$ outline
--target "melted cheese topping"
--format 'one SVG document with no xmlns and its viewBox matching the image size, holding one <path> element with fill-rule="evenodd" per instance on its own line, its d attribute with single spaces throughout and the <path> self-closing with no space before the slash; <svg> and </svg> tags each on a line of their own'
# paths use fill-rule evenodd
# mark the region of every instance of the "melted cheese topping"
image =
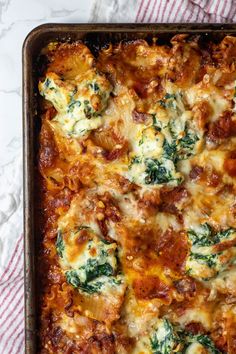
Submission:
<svg viewBox="0 0 236 354">
<path fill-rule="evenodd" d="M 111 85 L 105 78 L 105 77 L 97 73 L 94 69 L 90 69 L 77 79 L 73 80 L 61 80 L 59 76 L 54 73 L 48 73 L 44 81 L 39 83 L 39 88 L 40 94 L 53 104 L 58 113 L 53 119 L 53 124 L 58 124 L 65 135 L 76 137 L 85 135 L 90 131 L 99 128 L 102 124 L 101 113 L 106 109 L 111 89 Z"/>
<path fill-rule="evenodd" d="M 41 193 L 41 208 L 44 214 L 42 255 L 43 299 L 40 311 L 42 349 L 50 353 L 70 352 L 140 354 L 205 353 L 230 353 L 235 332 L 236 320 L 234 303 L 236 271 L 236 186 L 235 182 L 236 140 L 235 90 L 236 71 L 233 64 L 235 37 L 227 37 L 218 45 L 210 43 L 206 58 L 206 48 L 184 35 L 174 36 L 169 45 L 148 44 L 142 40 L 110 46 L 101 50 L 96 59 L 83 43 L 66 44 L 52 43 L 41 53 L 47 56 L 48 66 L 39 83 L 39 91 L 44 99 L 40 138 L 39 169 L 42 176 Z"/>
<path fill-rule="evenodd" d="M 174 86 L 168 83 L 165 88 L 167 92 L 163 100 L 160 100 L 154 109 L 149 110 L 153 118 L 152 124 L 146 127 L 141 127 L 137 135 L 134 139 L 133 146 L 133 150 L 130 154 L 130 168 L 128 176 L 132 181 L 140 185 L 144 185 L 155 184 L 159 185 L 166 184 L 175 186 L 180 184 L 183 180 L 183 175 L 177 171 L 177 162 L 183 160 L 187 159 L 191 156 L 196 154 L 201 148 L 202 144 L 202 133 L 196 131 L 196 124 L 194 123 L 191 111 L 186 109 L 183 100 L 183 93 Z"/>
</svg>

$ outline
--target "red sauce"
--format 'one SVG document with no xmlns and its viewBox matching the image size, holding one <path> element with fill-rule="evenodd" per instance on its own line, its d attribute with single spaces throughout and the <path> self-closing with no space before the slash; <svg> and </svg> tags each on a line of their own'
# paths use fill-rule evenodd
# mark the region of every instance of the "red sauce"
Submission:
<svg viewBox="0 0 236 354">
<path fill-rule="evenodd" d="M 207 123 L 212 113 L 212 109 L 210 105 L 207 101 L 201 101 L 193 107 L 193 110 L 194 116 L 198 123 L 199 128 L 204 130 Z"/>
<path fill-rule="evenodd" d="M 236 175 L 236 151 L 234 151 L 229 154 L 229 156 L 225 159 L 224 164 L 224 168 L 227 173 L 232 177 L 235 177 Z"/>
<path fill-rule="evenodd" d="M 146 299 L 146 300 L 155 298 L 166 299 L 169 297 L 170 288 L 156 276 L 143 276 L 143 278 L 141 279 L 135 279 L 133 283 L 134 293 L 135 291 L 135 296 L 139 299 Z"/>
<path fill-rule="evenodd" d="M 120 145 L 120 146 L 116 148 L 116 147 L 110 151 L 104 151 L 103 156 L 107 159 L 105 160 L 111 161 L 116 160 L 120 158 L 125 155 L 128 149 L 128 143 L 127 141 L 123 141 L 121 144 L 117 144 Z"/>
<path fill-rule="evenodd" d="M 207 135 L 208 139 L 214 142 L 218 142 L 221 139 L 225 139 L 230 137 L 231 136 L 235 135 L 236 131 L 236 126 L 234 122 L 232 120 L 232 111 L 225 111 L 219 119 L 211 125 L 210 126 Z"/>
<path fill-rule="evenodd" d="M 191 180 L 196 180 L 200 179 L 200 178 L 204 171 L 203 167 L 199 166 L 196 165 L 195 167 L 194 165 L 190 172 L 189 176 Z"/>
<path fill-rule="evenodd" d="M 195 335 L 198 334 L 202 334 L 206 332 L 205 328 L 203 327 L 202 323 L 198 322 L 195 322 L 193 321 L 189 323 L 185 326 L 185 329 Z"/>
<path fill-rule="evenodd" d="M 194 296 L 196 292 L 196 285 L 195 280 L 189 277 L 185 277 L 181 279 L 174 282 L 174 285 L 178 293 L 183 295 L 187 298 L 189 298 L 194 297 Z"/>
<path fill-rule="evenodd" d="M 183 232 L 177 232 L 172 229 L 169 229 L 161 236 L 156 249 L 164 266 L 168 267 L 174 271 L 178 273 L 183 273 L 185 270 L 185 263 L 188 253 L 189 248 L 188 243 L 187 235 Z"/>
<path fill-rule="evenodd" d="M 177 203 L 181 201 L 182 199 L 186 199 L 187 198 L 189 194 L 187 190 L 184 187 L 180 186 L 170 190 L 165 190 L 165 188 L 162 189 L 160 193 L 160 197 L 161 201 L 159 206 L 159 210 L 163 212 L 169 213 L 174 215 L 177 216 L 180 222 L 183 222 L 182 214 L 180 209 L 178 208 Z"/>
<path fill-rule="evenodd" d="M 136 123 L 144 123 L 149 119 L 150 115 L 145 113 L 139 112 L 135 110 L 133 110 L 132 115 L 133 121 Z"/>
</svg>

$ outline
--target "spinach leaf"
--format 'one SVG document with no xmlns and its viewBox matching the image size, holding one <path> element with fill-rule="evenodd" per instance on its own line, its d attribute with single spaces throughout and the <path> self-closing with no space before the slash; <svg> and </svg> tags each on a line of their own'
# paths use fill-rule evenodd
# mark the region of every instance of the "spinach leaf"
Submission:
<svg viewBox="0 0 236 354">
<path fill-rule="evenodd" d="M 189 236 L 193 246 L 195 245 L 200 246 L 209 246 L 214 245 L 220 243 L 220 241 L 228 238 L 234 233 L 236 233 L 236 230 L 233 228 L 229 228 L 225 230 L 219 232 L 215 232 L 211 226 L 207 223 L 203 223 L 205 224 L 200 225 L 197 230 L 193 230 L 193 229 L 188 230 L 188 236 Z"/>
<path fill-rule="evenodd" d="M 197 342 L 206 349 L 209 354 L 221 354 L 221 352 L 215 347 L 214 343 L 208 335 L 202 334 L 193 334 L 189 332 L 177 325 L 172 324 L 168 319 L 163 318 L 163 319 L 159 321 L 158 326 L 153 332 L 150 337 L 150 343 L 152 354 L 171 354 L 169 353 L 183 354 L 187 351 L 192 344 Z"/>
<path fill-rule="evenodd" d="M 103 285 L 104 284 L 100 281 L 96 281 L 98 282 L 94 282 L 93 284 L 89 283 L 84 283 L 80 285 L 80 289 L 84 292 L 88 293 L 89 294 L 100 293 L 101 289 Z"/>
<path fill-rule="evenodd" d="M 66 278 L 67 282 L 76 288 L 78 288 L 79 287 L 81 283 L 77 273 L 75 270 L 71 270 L 64 273 L 66 274 Z"/>
<path fill-rule="evenodd" d="M 176 95 L 174 94 L 166 93 L 166 94 L 163 98 L 163 99 L 158 101 L 158 103 L 164 108 L 168 108 L 166 107 L 172 108 L 170 107 L 175 107 L 174 102 L 175 99 L 176 101 Z"/>
<path fill-rule="evenodd" d="M 148 184 L 159 184 L 166 183 L 172 180 L 172 176 L 170 172 L 167 169 L 159 160 L 155 159 L 146 159 L 146 171 L 145 171 L 147 175 L 145 178 L 145 183 Z"/>
<path fill-rule="evenodd" d="M 44 82 L 44 86 L 48 88 L 49 88 L 50 84 L 51 84 L 51 80 L 47 77 L 45 81 Z"/>
<path fill-rule="evenodd" d="M 77 105 L 77 107 L 80 107 L 81 106 L 81 102 L 80 100 L 76 100 L 75 101 L 74 96 L 72 96 L 69 105 L 68 103 L 67 113 L 71 113 Z"/>
<path fill-rule="evenodd" d="M 190 259 L 195 260 L 197 260 L 200 264 L 204 264 L 208 266 L 210 268 L 214 267 L 218 264 L 217 263 L 219 253 L 217 254 L 207 254 L 195 253 L 191 252 L 190 255 Z"/>
<path fill-rule="evenodd" d="M 133 157 L 130 163 L 131 165 L 134 164 L 138 164 L 142 162 L 142 158 L 138 156 L 134 156 L 136 157 Z"/>
<path fill-rule="evenodd" d="M 159 328 L 154 332 L 150 338 L 151 347 L 152 351 L 153 354 L 167 354 L 171 353 L 174 345 L 174 332 L 172 324 L 166 319 L 164 319 L 163 322 Z"/>
<path fill-rule="evenodd" d="M 63 253 L 65 249 L 65 246 L 63 240 L 62 233 L 59 229 L 57 236 L 56 245 L 57 252 L 60 257 L 63 258 Z"/>
<path fill-rule="evenodd" d="M 103 291 L 102 288 L 106 289 L 105 284 L 109 287 L 116 285 L 118 285 L 110 280 L 117 277 L 119 280 L 119 275 L 115 275 L 117 272 L 117 264 L 116 245 L 101 240 L 95 234 L 91 234 L 90 238 L 86 240 L 86 247 L 83 254 L 78 256 L 76 267 L 74 264 L 70 265 L 66 264 L 67 269 L 65 273 L 67 282 L 77 289 L 90 294 Z M 76 242 L 76 239 L 79 235 L 80 231 L 89 229 L 93 233 L 93 231 L 89 226 L 81 225 L 69 234 Z M 94 252 L 91 252 L 92 248 Z M 68 262 L 68 259 L 64 259 Z"/>
<path fill-rule="evenodd" d="M 161 107 L 166 108 L 166 104 L 164 100 L 160 100 L 158 101 Z"/>
<path fill-rule="evenodd" d="M 215 244 L 220 242 L 220 241 L 228 238 L 234 233 L 236 233 L 236 229 L 232 228 L 229 228 L 223 231 L 221 231 L 217 233 L 216 234 L 214 238 L 215 242 Z"/>
<path fill-rule="evenodd" d="M 191 242 L 192 240 L 192 245 L 204 246 L 208 246 L 212 244 L 212 240 L 210 239 L 212 234 L 212 228 L 208 223 L 204 223 L 199 227 L 197 231 L 196 231 L 192 229 L 188 230 L 188 237 L 189 235 Z"/>
<path fill-rule="evenodd" d="M 46 90 L 48 90 L 46 89 L 53 91 L 53 89 L 56 93 L 58 90 L 57 91 L 57 87 L 52 86 L 53 84 L 53 83 L 50 78 L 47 77 L 44 82 L 44 86 Z M 41 92 L 41 95 L 44 97 L 46 97 L 45 92 Z"/>
<path fill-rule="evenodd" d="M 163 151 L 164 151 L 163 155 L 165 158 L 170 160 L 174 162 L 174 163 L 176 162 L 177 146 L 175 141 L 173 141 L 170 143 L 168 143 L 167 139 L 165 139 L 163 145 Z"/>
<path fill-rule="evenodd" d="M 210 349 L 210 353 L 213 354 L 221 354 L 221 353 L 215 346 L 213 342 L 210 337 L 206 335 L 201 334 L 199 335 L 194 336 L 195 340 L 205 347 L 206 349 Z"/>
<path fill-rule="evenodd" d="M 109 277 L 110 283 L 110 284 L 114 286 L 121 285 L 122 283 L 122 282 L 121 278 L 117 277 L 111 277 L 110 279 Z"/>
<path fill-rule="evenodd" d="M 149 159 L 145 159 L 146 170 L 145 171 L 146 174 L 145 181 L 146 184 L 162 184 L 167 183 L 172 181 L 176 181 L 177 183 L 178 184 L 182 182 L 182 178 L 176 178 L 174 175 L 175 171 L 174 164 L 172 167 L 172 163 L 168 163 L 166 159 L 161 160 L 155 159 L 151 159 L 147 158 Z"/>
<path fill-rule="evenodd" d="M 90 284 L 86 282 L 82 283 L 77 273 L 77 271 L 73 270 L 66 272 L 66 276 L 67 282 L 73 286 L 73 287 L 78 288 L 83 291 L 89 294 L 91 294 L 98 293 L 101 289 L 102 285 L 103 285 L 101 281 L 93 282 L 95 283 Z"/>
<path fill-rule="evenodd" d="M 141 146 L 144 142 L 144 137 L 142 135 L 142 137 L 139 141 L 138 145 Z"/>
<path fill-rule="evenodd" d="M 159 120 L 157 118 L 155 114 L 151 115 L 153 116 L 153 125 L 155 129 L 155 130 L 160 132 L 162 130 L 163 126 L 162 122 Z"/>
<path fill-rule="evenodd" d="M 185 342 L 187 346 L 185 348 L 187 349 L 190 344 L 197 342 L 203 346 L 207 350 L 209 354 L 222 354 L 215 346 L 213 341 L 212 340 L 208 335 L 202 334 L 193 334 L 189 332 L 185 331 L 184 330 L 183 334 L 185 338 Z"/>
<path fill-rule="evenodd" d="M 194 154 L 193 150 L 196 143 L 199 139 L 199 138 L 197 135 L 197 134 L 190 132 L 186 126 L 185 128 L 185 136 L 179 140 L 178 145 L 178 160 L 183 160 L 188 158 Z"/>
<path fill-rule="evenodd" d="M 95 82 L 91 82 L 93 83 L 89 83 L 88 85 L 94 92 L 98 92 L 100 90 L 99 85 Z"/>
<path fill-rule="evenodd" d="M 187 119 L 183 114 L 185 109 L 181 93 L 178 92 L 175 94 L 166 93 L 162 100 L 158 101 L 161 106 L 168 110 L 164 122 L 157 117 L 156 114 L 152 114 L 153 121 L 152 124 L 152 134 L 142 137 L 139 141 L 139 146 L 141 146 L 139 155 L 132 159 L 129 165 L 129 169 L 133 172 L 133 180 L 137 179 L 138 183 L 151 185 L 158 184 L 165 184 L 174 181 L 176 185 L 182 183 L 184 177 L 178 171 L 178 167 L 177 163 L 181 160 L 186 159 L 195 154 L 194 150 L 196 141 L 200 139 L 198 136 L 191 128 Z M 132 169 L 134 163 L 141 163 L 140 169 L 134 168 Z"/>
<path fill-rule="evenodd" d="M 89 226 L 81 225 L 78 227 L 78 231 L 83 230 L 87 229 L 86 230 L 90 229 L 90 227 Z M 91 229 L 91 231 L 92 231 L 92 230 Z"/>
<path fill-rule="evenodd" d="M 176 95 L 174 94 L 166 93 L 166 96 L 165 94 L 164 99 L 176 99 Z"/>
<path fill-rule="evenodd" d="M 233 263 L 235 259 L 235 252 L 230 253 L 230 248 L 222 251 L 217 250 L 214 246 L 218 244 L 223 243 L 223 240 L 227 240 L 232 234 L 235 234 L 234 238 L 236 239 L 236 230 L 232 228 L 217 232 L 207 223 L 205 223 L 193 229 L 188 230 L 188 236 L 192 243 L 191 251 L 186 263 L 186 267 L 188 270 L 188 272 L 191 276 L 199 278 L 202 280 L 207 281 L 213 277 L 217 276 L 221 272 L 227 269 L 229 265 Z M 198 266 L 195 262 L 199 264 L 204 266 L 204 275 L 199 274 Z"/>
<path fill-rule="evenodd" d="M 93 110 L 91 106 L 90 105 L 89 101 L 88 100 L 84 100 L 84 113 L 85 115 L 89 120 L 92 116 Z"/>
<path fill-rule="evenodd" d="M 110 276 L 114 274 L 114 271 L 112 267 L 109 263 L 99 264 L 97 259 L 89 259 L 86 265 L 84 266 L 83 267 L 85 269 L 86 277 L 86 281 L 88 282 L 94 280 L 94 279 L 104 275 L 106 276 Z M 82 267 L 80 268 L 81 270 L 82 268 Z"/>
<path fill-rule="evenodd" d="M 179 143 L 181 148 L 188 150 L 190 150 L 196 142 L 197 140 L 198 142 L 199 138 L 196 134 L 192 133 L 185 128 L 185 135 L 184 137 L 180 139 Z"/>
</svg>

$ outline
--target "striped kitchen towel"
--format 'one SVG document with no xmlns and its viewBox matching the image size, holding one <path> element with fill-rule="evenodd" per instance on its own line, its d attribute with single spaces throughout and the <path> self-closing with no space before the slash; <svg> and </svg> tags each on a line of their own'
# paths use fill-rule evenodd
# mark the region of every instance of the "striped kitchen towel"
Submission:
<svg viewBox="0 0 236 354">
<path fill-rule="evenodd" d="M 0 353 L 5 354 L 19 354 L 24 352 L 24 304 L 23 261 L 23 234 L 17 240 L 13 251 L 8 263 L 6 265 L 5 269 L 1 275 L 0 280 Z"/>
<path fill-rule="evenodd" d="M 149 22 L 159 23 L 170 22 L 178 22 L 231 23 L 236 21 L 236 0 L 222 0 L 128 0 L 94 0 L 94 5 L 91 12 L 90 22 L 138 22 L 142 23 Z M 0 258 L 4 259 L 0 268 L 0 354 L 20 354 L 24 352 L 24 305 L 23 294 L 24 290 L 23 285 L 23 237 L 12 237 L 13 233 L 18 231 L 5 228 L 5 239 L 11 240 L 11 245 L 5 244 L 5 248 L 0 246 Z M 5 254 L 10 254 L 5 249 L 12 249 L 11 254 L 8 258 L 8 262 L 4 260 Z M 12 222 L 10 216 L 6 223 Z M 1 200 L 0 202 L 0 218 L 1 216 Z M 14 184 L 14 191 L 16 187 Z"/>
<path fill-rule="evenodd" d="M 193 22 L 202 23 L 232 23 L 236 21 L 236 0 L 138 0 L 101 0 L 94 2 L 94 7 L 91 14 L 91 22 L 114 22 L 118 23 L 127 22 L 131 22 L 146 23 L 144 22 L 161 23 Z"/>
<path fill-rule="evenodd" d="M 154 23 L 177 22 L 217 23 L 226 22 L 234 22 L 236 14 L 236 1 L 232 0 L 168 0 L 141 0 L 138 9 L 135 19 L 136 22 L 156 22 Z"/>
</svg>

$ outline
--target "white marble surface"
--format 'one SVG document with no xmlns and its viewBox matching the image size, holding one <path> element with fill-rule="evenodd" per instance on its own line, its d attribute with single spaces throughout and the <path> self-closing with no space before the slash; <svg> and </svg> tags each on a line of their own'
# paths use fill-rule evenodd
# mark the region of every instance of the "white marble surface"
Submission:
<svg viewBox="0 0 236 354">
<path fill-rule="evenodd" d="M 79 0 L 2 0 L 0 3 L 0 110 L 1 127 L 3 126 L 6 128 L 0 130 L 0 159 L 2 155 L 13 136 L 21 137 L 21 50 L 23 41 L 27 34 L 32 29 L 40 24 L 48 22 L 86 22 L 89 20 L 92 0 L 83 1 Z"/>
<path fill-rule="evenodd" d="M 23 230 L 22 215 L 22 115 L 21 94 L 22 90 L 21 83 L 21 69 L 22 67 L 21 56 L 22 45 L 25 37 L 33 28 L 43 23 L 52 22 L 76 22 L 81 23 L 90 21 L 94 0 L 0 0 L 0 276 L 14 246 L 16 239 Z"/>
</svg>

